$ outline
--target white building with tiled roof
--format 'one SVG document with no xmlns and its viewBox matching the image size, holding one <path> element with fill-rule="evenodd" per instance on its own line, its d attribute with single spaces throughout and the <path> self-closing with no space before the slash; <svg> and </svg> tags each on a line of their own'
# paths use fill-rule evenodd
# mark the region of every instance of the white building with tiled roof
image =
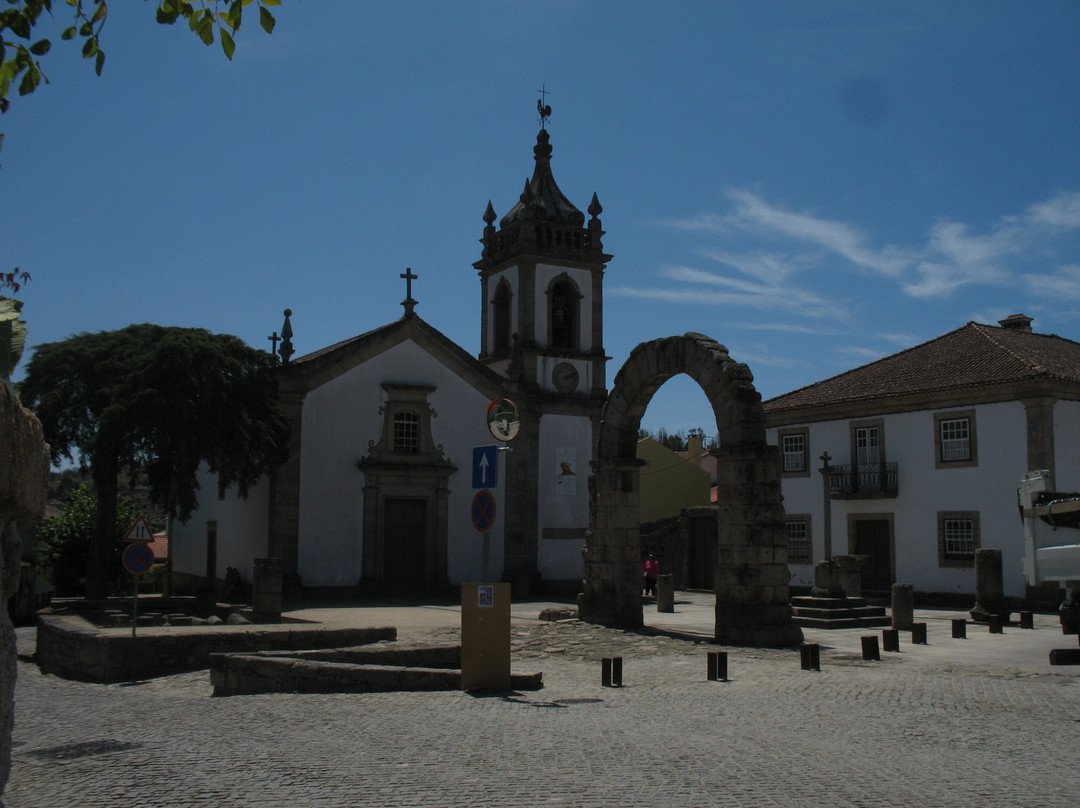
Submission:
<svg viewBox="0 0 1080 808">
<path fill-rule="evenodd" d="M 974 593 L 974 551 L 979 548 L 1001 549 L 1006 596 L 1024 597 L 1027 591 L 1022 573 L 1023 531 L 1015 491 L 1028 469 L 1050 469 L 1059 487 L 1080 488 L 1080 343 L 1031 331 L 1031 318 L 1014 314 L 997 327 L 971 323 L 923 344 L 764 402 L 770 442 L 779 446 L 783 465 L 782 485 L 789 532 L 789 559 L 793 586 L 813 586 L 813 564 L 839 554 L 864 554 L 863 589 L 885 593 L 896 582 L 910 583 L 923 593 Z"/>
</svg>

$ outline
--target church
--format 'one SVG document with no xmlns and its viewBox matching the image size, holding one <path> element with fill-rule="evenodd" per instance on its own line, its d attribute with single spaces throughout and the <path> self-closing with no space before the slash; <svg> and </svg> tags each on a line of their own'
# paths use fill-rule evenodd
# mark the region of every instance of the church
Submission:
<svg viewBox="0 0 1080 808">
<path fill-rule="evenodd" d="M 404 315 L 393 323 L 293 359 L 288 310 L 278 353 L 278 394 L 293 423 L 289 458 L 242 498 L 204 478 L 199 508 L 187 523 L 173 525 L 171 544 L 173 576 L 178 583 L 221 581 L 231 566 L 250 582 L 255 558 L 280 558 L 287 589 L 329 593 L 442 592 L 465 582 L 508 580 L 519 597 L 541 590 L 579 591 L 582 577 L 582 551 L 589 523 L 589 466 L 607 390 L 603 336 L 603 275 L 610 257 L 602 247 L 601 206 L 594 193 L 585 215 L 563 195 L 552 176 L 550 134 L 542 126 L 534 148 L 535 170 L 516 204 L 499 220 L 490 202 L 484 214 L 481 256 L 476 262 L 482 297 L 480 354 L 472 356 L 415 313 L 410 284 L 417 276 L 407 269 Z M 489 427 L 488 411 L 493 402 L 512 402 L 518 424 L 513 438 L 500 441 Z"/>
</svg>

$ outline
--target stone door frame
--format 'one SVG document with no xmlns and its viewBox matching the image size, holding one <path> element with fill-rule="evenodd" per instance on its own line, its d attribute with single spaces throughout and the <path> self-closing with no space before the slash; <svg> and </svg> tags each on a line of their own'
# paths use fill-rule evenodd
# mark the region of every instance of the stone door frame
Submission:
<svg viewBox="0 0 1080 808">
<path fill-rule="evenodd" d="M 584 555 L 583 592 L 578 596 L 579 614 L 584 621 L 613 627 L 642 628 L 639 471 L 636 448 L 641 419 L 653 395 L 671 376 L 687 374 L 701 387 L 714 411 L 720 448 L 711 451 L 718 461 L 715 640 L 727 644 L 782 646 L 798 644 L 803 632 L 793 623 L 789 598 L 786 536 L 780 484 L 779 450 L 766 444 L 764 412 L 748 366 L 735 362 L 723 345 L 702 334 L 690 333 L 638 344 L 617 375 L 603 410 L 589 482 L 590 524 Z"/>
</svg>

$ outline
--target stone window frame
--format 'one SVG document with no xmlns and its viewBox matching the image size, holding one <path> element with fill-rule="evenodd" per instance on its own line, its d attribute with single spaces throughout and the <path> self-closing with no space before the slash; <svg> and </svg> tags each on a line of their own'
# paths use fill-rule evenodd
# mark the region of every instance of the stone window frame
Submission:
<svg viewBox="0 0 1080 808">
<path fill-rule="evenodd" d="M 813 548 L 812 519 L 810 514 L 786 514 L 785 521 L 786 544 L 789 563 L 808 564 L 813 564 Z M 792 524 L 800 524 L 805 530 L 806 555 L 793 555 L 791 550 L 792 544 L 791 528 Z"/>
<path fill-rule="evenodd" d="M 938 511 L 937 516 L 938 554 L 939 567 L 948 568 L 974 568 L 976 550 L 980 549 L 981 539 L 980 516 L 979 511 Z M 970 555 L 966 553 L 962 554 L 948 553 L 946 549 L 946 525 L 947 521 L 969 521 L 971 525 L 971 531 L 972 549 Z"/>
<path fill-rule="evenodd" d="M 974 409 L 934 413 L 934 427 L 935 469 L 968 468 L 978 466 L 976 418 Z M 967 459 L 949 460 L 943 460 L 944 442 L 942 436 L 942 429 L 945 422 L 967 420 L 968 424 L 968 440 L 969 450 Z"/>
<path fill-rule="evenodd" d="M 796 428 L 779 429 L 777 433 L 777 444 L 780 452 L 782 477 L 807 477 L 811 476 L 810 461 L 809 427 Z M 802 468 L 797 470 L 788 470 L 787 465 L 788 454 L 784 448 L 784 438 L 789 437 L 795 437 L 800 435 L 803 439 L 802 458 Z"/>
</svg>

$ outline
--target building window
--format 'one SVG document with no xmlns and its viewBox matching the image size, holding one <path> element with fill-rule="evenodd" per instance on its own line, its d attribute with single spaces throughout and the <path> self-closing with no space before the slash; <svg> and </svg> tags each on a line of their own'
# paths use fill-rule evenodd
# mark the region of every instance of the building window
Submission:
<svg viewBox="0 0 1080 808">
<path fill-rule="evenodd" d="M 975 552 L 979 547 L 980 540 L 979 517 L 978 512 L 938 512 L 938 523 L 939 567 L 973 567 Z"/>
<path fill-rule="evenodd" d="M 856 464 L 861 466 L 870 465 L 878 465 L 881 461 L 881 428 L 877 426 L 855 426 L 854 431 L 854 439 L 856 458 Z"/>
<path fill-rule="evenodd" d="M 786 519 L 788 558 L 789 563 L 811 563 L 811 543 L 810 520 L 809 516 L 793 516 Z"/>
<path fill-rule="evenodd" d="M 419 435 L 420 421 L 419 416 L 412 412 L 405 411 L 394 413 L 393 428 L 393 451 L 397 453 L 415 453 L 419 451 Z"/>
<path fill-rule="evenodd" d="M 935 459 L 937 468 L 971 467 L 977 465 L 975 422 L 974 411 L 935 414 Z"/>
<path fill-rule="evenodd" d="M 809 465 L 809 445 L 807 428 L 797 430 L 785 430 L 778 432 L 779 441 L 782 458 L 782 471 L 785 476 L 808 476 L 810 472 Z"/>
</svg>

